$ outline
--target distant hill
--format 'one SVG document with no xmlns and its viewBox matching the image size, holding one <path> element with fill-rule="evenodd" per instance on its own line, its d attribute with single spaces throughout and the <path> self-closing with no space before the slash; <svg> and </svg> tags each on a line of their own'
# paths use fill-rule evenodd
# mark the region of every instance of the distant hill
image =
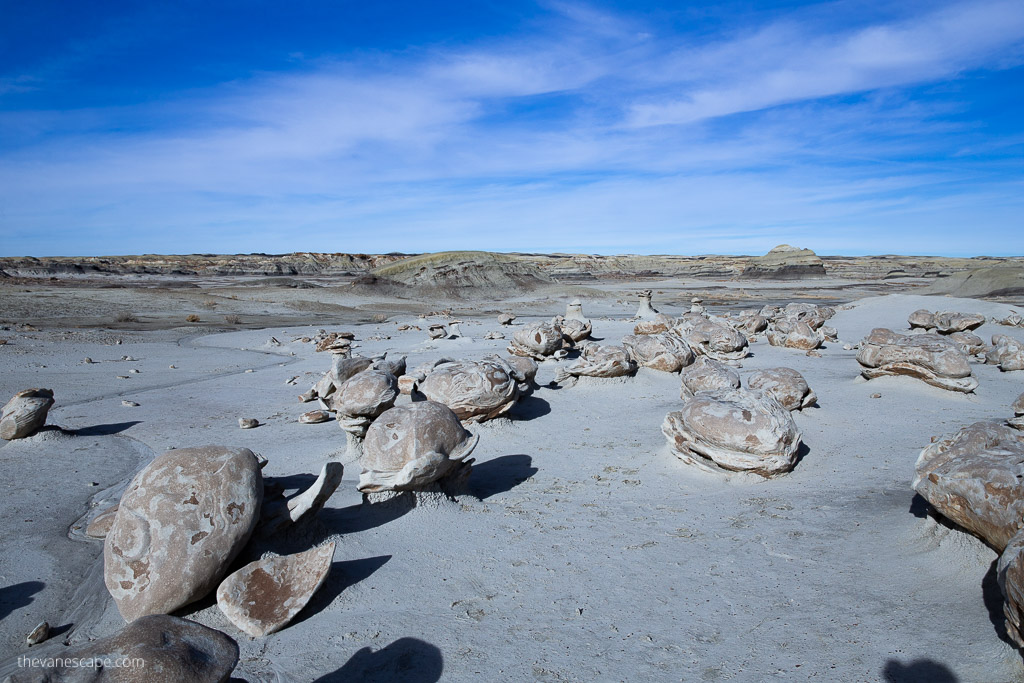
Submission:
<svg viewBox="0 0 1024 683">
<path fill-rule="evenodd" d="M 812 277 L 823 277 L 827 274 L 823 261 L 811 249 L 803 249 L 784 244 L 776 247 L 763 256 L 751 258 L 750 263 L 742 272 L 742 278 L 793 279 L 800 279 Z"/>
</svg>

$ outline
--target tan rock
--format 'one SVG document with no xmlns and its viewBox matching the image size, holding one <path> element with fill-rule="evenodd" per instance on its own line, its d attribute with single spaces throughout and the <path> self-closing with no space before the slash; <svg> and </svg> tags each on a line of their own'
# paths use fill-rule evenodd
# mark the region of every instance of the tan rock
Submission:
<svg viewBox="0 0 1024 683">
<path fill-rule="evenodd" d="M 201 598 L 212 590 L 252 534 L 259 516 L 263 493 L 263 482 L 256 456 L 248 449 L 228 449 L 218 445 L 172 450 L 156 458 L 133 479 L 124 494 L 104 546 L 104 577 L 106 585 L 125 619 L 130 622 L 144 615 L 168 613 Z"/>
<path fill-rule="evenodd" d="M 465 429 L 453 411 L 443 404 L 431 401 L 424 401 L 394 407 L 382 414 L 369 428 L 366 435 L 361 462 L 362 468 L 358 488 L 362 493 L 421 489 L 444 478 L 466 474 L 473 460 L 465 460 L 475 447 L 479 438 Z"/>
<path fill-rule="evenodd" d="M 963 353 L 968 356 L 983 354 L 987 351 L 988 347 L 982 338 L 971 332 L 955 332 L 948 335 L 949 339 L 954 342 Z"/>
<path fill-rule="evenodd" d="M 485 359 L 480 361 L 455 361 L 435 366 L 423 380 L 417 383 L 417 388 L 427 399 L 447 405 L 463 421 L 481 422 L 503 415 L 514 406 L 518 397 L 518 382 L 511 376 L 509 367 L 498 359 Z"/>
<path fill-rule="evenodd" d="M 666 416 L 662 429 L 674 454 L 685 462 L 708 471 L 748 471 L 767 477 L 789 471 L 796 462 L 801 436 L 789 412 L 770 394 L 731 389 L 698 394 L 687 400 L 680 411 L 671 412 Z"/>
<path fill-rule="evenodd" d="M 1024 369 L 1024 343 L 1010 336 L 996 333 L 992 338 L 992 346 L 986 353 L 986 363 L 1000 366 L 1000 371 L 1014 371 Z"/>
<path fill-rule="evenodd" d="M 580 357 L 566 367 L 558 377 L 558 381 L 563 381 L 571 377 L 589 376 L 593 377 L 608 378 L 630 375 L 637 371 L 637 363 L 631 359 L 628 351 L 622 346 L 602 345 L 594 343 L 589 343 L 583 347 Z"/>
<path fill-rule="evenodd" d="M 395 400 L 399 394 L 397 378 L 385 370 L 370 368 L 355 375 L 342 383 L 332 398 L 331 407 L 336 413 L 336 418 L 341 428 L 356 437 L 361 438 L 372 421 L 379 415 L 394 405 Z"/>
<path fill-rule="evenodd" d="M 311 550 L 287 556 L 266 557 L 251 563 L 228 576 L 219 586 L 217 592 L 217 605 L 233 624 L 250 635 L 257 637 L 272 634 L 287 626 L 306 605 L 328 577 L 336 545 L 333 541 Z"/>
<path fill-rule="evenodd" d="M 824 334 L 813 329 L 808 322 L 797 321 L 785 326 L 785 331 L 777 328 L 768 330 L 766 336 L 770 345 L 803 350 L 811 350 L 819 348 L 824 341 Z"/>
<path fill-rule="evenodd" d="M 663 333 L 669 331 L 677 322 L 675 318 L 666 314 L 658 313 L 653 319 L 638 321 L 634 327 L 634 335 L 647 335 Z"/>
<path fill-rule="evenodd" d="M 115 505 L 103 511 L 94 517 L 87 526 L 85 530 L 85 535 L 91 538 L 102 539 L 106 537 L 110 531 L 120 505 Z"/>
<path fill-rule="evenodd" d="M 695 355 L 708 357 L 720 361 L 735 361 L 744 358 L 748 352 L 748 340 L 744 334 L 727 323 L 713 321 L 688 313 L 671 331 L 684 339 Z"/>
<path fill-rule="evenodd" d="M 302 414 L 298 419 L 299 423 L 310 424 L 315 424 L 325 422 L 331 417 L 328 412 L 324 410 L 314 410 Z"/>
<path fill-rule="evenodd" d="M 49 409 L 54 403 L 53 390 L 35 388 L 17 392 L 0 411 L 0 438 L 7 440 L 19 439 L 30 436 L 44 426 Z"/>
<path fill-rule="evenodd" d="M 1022 622 L 1024 618 L 1024 533 L 1018 532 L 1008 543 L 999 558 L 997 566 L 997 581 L 1004 598 L 1003 611 L 1006 621 L 1007 634 L 1018 647 L 1024 647 L 1024 626 Z"/>
<path fill-rule="evenodd" d="M 190 683 L 225 683 L 239 660 L 239 650 L 236 642 L 224 633 L 184 619 L 161 614 L 142 617 L 127 625 L 115 635 L 63 649 L 56 657 L 56 662 L 64 665 L 50 668 L 23 668 L 10 677 L 11 683 L 26 683 L 30 681 L 74 681 L 78 683 L 136 683 L 143 681 Z M 144 668 L 127 666 L 85 667 L 79 663 L 117 659 L 123 662 L 144 661 Z"/>
<path fill-rule="evenodd" d="M 638 365 L 665 372 L 678 372 L 684 367 L 690 365 L 694 359 L 694 355 L 692 351 L 683 339 L 673 334 L 662 333 L 654 334 L 627 335 L 622 341 L 630 356 Z"/>
<path fill-rule="evenodd" d="M 507 350 L 512 355 L 527 357 L 537 360 L 543 360 L 554 355 L 556 351 L 562 349 L 563 343 L 563 334 L 559 326 L 549 323 L 534 323 L 518 330 L 514 333 L 512 341 Z"/>
<path fill-rule="evenodd" d="M 976 329 L 986 322 L 986 316 L 979 314 L 964 313 L 954 312 L 937 312 L 934 318 L 936 331 L 940 334 L 948 334 Z"/>
<path fill-rule="evenodd" d="M 908 318 L 908 323 L 911 329 L 925 329 L 927 330 L 935 328 L 935 314 L 925 309 L 920 309 L 910 314 Z"/>
<path fill-rule="evenodd" d="M 740 388 L 741 384 L 739 375 L 736 370 L 720 362 L 710 358 L 700 356 L 690 365 L 681 369 L 681 397 L 685 400 L 692 397 L 697 393 Z"/>
<path fill-rule="evenodd" d="M 799 410 L 814 404 L 816 400 L 816 394 L 810 388 L 802 375 L 794 369 L 786 367 L 778 367 L 761 370 L 751 375 L 747 380 L 748 388 L 754 391 L 763 391 L 771 394 L 788 410 L 792 411 Z"/>
<path fill-rule="evenodd" d="M 916 461 L 913 488 L 926 499 L 941 514 L 984 540 L 1000 552 L 1024 524 L 1024 434 L 1004 425 L 987 422 L 977 422 L 924 448 Z"/>
<path fill-rule="evenodd" d="M 862 367 L 862 374 L 868 379 L 889 375 L 906 375 L 947 390 L 971 393 L 978 385 L 978 381 L 972 375 L 967 356 L 962 353 L 955 343 L 944 337 L 933 334 L 900 335 L 883 328 L 875 328 L 861 343 L 857 358 Z"/>
<path fill-rule="evenodd" d="M 1024 415 L 1024 393 L 1022 393 L 1014 402 L 1012 405 L 1012 409 L 1015 415 L 1019 416 Z"/>
</svg>

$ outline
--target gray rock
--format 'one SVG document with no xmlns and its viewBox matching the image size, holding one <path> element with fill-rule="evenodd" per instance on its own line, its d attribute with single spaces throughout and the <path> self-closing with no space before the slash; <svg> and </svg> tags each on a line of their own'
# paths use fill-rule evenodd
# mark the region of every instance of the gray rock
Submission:
<svg viewBox="0 0 1024 683">
<path fill-rule="evenodd" d="M 526 326 L 516 331 L 507 350 L 512 355 L 527 357 L 542 361 L 554 355 L 563 345 L 564 336 L 560 327 L 554 324 L 541 322 Z"/>
<path fill-rule="evenodd" d="M 485 359 L 478 361 L 457 361 L 440 364 L 431 369 L 424 379 L 417 384 L 418 389 L 427 399 L 447 405 L 463 421 L 481 422 L 505 414 L 514 406 L 519 395 L 518 382 L 511 375 L 511 368 L 498 359 Z"/>
<path fill-rule="evenodd" d="M 212 590 L 250 537 L 258 520 L 263 494 L 263 482 L 257 457 L 248 448 L 230 449 L 219 445 L 172 450 L 156 458 L 133 479 L 123 496 L 104 546 L 104 581 L 123 617 L 129 622 L 146 615 L 168 613 L 201 598 Z"/>
<path fill-rule="evenodd" d="M 53 391 L 49 389 L 34 388 L 17 392 L 3 407 L 0 413 L 0 439 L 11 440 L 23 438 L 30 436 L 40 429 L 45 423 L 49 409 L 54 404 Z"/>
<path fill-rule="evenodd" d="M 771 393 L 786 409 L 791 411 L 800 410 L 815 403 L 816 395 L 810 388 L 802 375 L 794 369 L 786 367 L 779 367 L 761 370 L 751 375 L 747 380 L 749 389 Z"/>
<path fill-rule="evenodd" d="M 681 398 L 688 399 L 701 392 L 716 391 L 724 389 L 737 389 L 741 387 L 740 376 L 736 370 L 716 360 L 701 356 L 690 365 L 681 370 Z"/>
<path fill-rule="evenodd" d="M 684 367 L 690 365 L 694 359 L 694 355 L 692 351 L 683 339 L 673 334 L 660 333 L 658 334 L 649 334 L 627 335 L 622 341 L 630 356 L 638 365 L 665 372 L 678 372 Z"/>
<path fill-rule="evenodd" d="M 939 388 L 966 393 L 973 392 L 979 383 L 972 375 L 967 356 L 949 339 L 933 334 L 900 335 L 883 328 L 876 328 L 862 342 L 857 358 L 862 367 L 862 375 L 869 379 L 889 375 L 905 375 L 914 377 Z"/>
<path fill-rule="evenodd" d="M 1016 339 L 1007 335 L 995 334 L 992 338 L 992 346 L 986 353 L 986 363 L 998 365 L 1001 371 L 1014 371 L 1024 369 L 1024 344 Z"/>
</svg>

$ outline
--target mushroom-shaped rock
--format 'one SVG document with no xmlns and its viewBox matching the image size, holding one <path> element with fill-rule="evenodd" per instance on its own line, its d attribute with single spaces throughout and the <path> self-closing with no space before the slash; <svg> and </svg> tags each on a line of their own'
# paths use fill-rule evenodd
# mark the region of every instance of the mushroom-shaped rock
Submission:
<svg viewBox="0 0 1024 683">
<path fill-rule="evenodd" d="M 562 348 L 564 336 L 560 327 L 555 324 L 542 322 L 526 326 L 514 333 L 512 341 L 507 349 L 510 354 L 542 360 L 552 356 Z"/>
<path fill-rule="evenodd" d="M 651 304 L 653 292 L 650 289 L 641 291 L 638 295 L 640 302 L 639 308 L 635 317 L 644 320 L 652 320 L 658 315 L 658 311 Z"/>
<path fill-rule="evenodd" d="M 588 343 L 583 349 L 580 357 L 564 368 L 564 375 L 558 379 L 562 382 L 567 376 L 574 377 L 587 376 L 605 378 L 618 377 L 634 373 L 637 369 L 637 364 L 631 359 L 628 351 L 622 346 L 602 345 L 594 343 Z"/>
<path fill-rule="evenodd" d="M 225 578 L 217 590 L 217 605 L 233 624 L 250 635 L 258 637 L 275 633 L 291 622 L 323 584 L 328 575 L 335 550 L 335 542 L 330 542 L 325 545 L 292 555 L 264 557 L 245 566 Z"/>
<path fill-rule="evenodd" d="M 45 423 L 49 409 L 54 404 L 53 391 L 49 389 L 34 388 L 17 392 L 11 400 L 0 410 L 0 438 L 7 440 L 19 439 L 30 436 L 40 429 Z"/>
<path fill-rule="evenodd" d="M 428 335 L 431 340 L 436 340 L 448 337 L 447 329 L 445 325 L 440 323 L 433 323 L 428 328 Z"/>
<path fill-rule="evenodd" d="M 405 374 L 407 370 L 407 360 L 405 356 L 395 359 L 380 358 L 373 361 L 370 367 L 377 370 L 383 370 L 393 375 L 397 378 Z"/>
<path fill-rule="evenodd" d="M 707 356 L 718 361 L 734 361 L 744 358 L 747 354 L 748 341 L 745 335 L 728 324 L 697 317 L 688 317 L 684 316 L 683 320 L 673 328 L 673 332 L 684 339 L 696 355 Z"/>
<path fill-rule="evenodd" d="M 932 444 L 923 449 L 915 465 L 916 474 L 912 485 L 939 513 L 981 538 L 1000 552 L 1021 528 L 1024 508 L 1024 434 L 1009 427 L 989 422 L 978 422 Z"/>
<path fill-rule="evenodd" d="M 927 309 L 920 309 L 910 314 L 908 318 L 908 323 L 911 329 L 923 329 L 927 330 L 935 328 L 935 314 Z"/>
<path fill-rule="evenodd" d="M 1024 343 L 1010 336 L 996 333 L 992 338 L 992 345 L 986 353 L 986 363 L 997 365 L 1003 371 L 1014 371 L 1024 369 Z"/>
<path fill-rule="evenodd" d="M 716 360 L 702 356 L 697 358 L 694 362 L 681 370 L 681 398 L 687 399 L 700 392 L 716 391 L 727 389 L 737 389 L 741 387 L 740 377 L 736 370 Z"/>
<path fill-rule="evenodd" d="M 104 544 L 104 577 L 106 585 L 123 617 L 129 622 L 149 614 L 168 613 L 201 598 L 212 590 L 249 539 L 258 520 L 263 493 L 263 482 L 257 457 L 249 449 L 207 446 L 172 450 L 156 458 L 135 476 L 122 497 L 113 523 Z"/>
<path fill-rule="evenodd" d="M 140 617 L 114 635 L 67 648 L 47 660 L 61 665 L 47 668 L 25 668 L 6 679 L 14 683 L 45 681 L 61 681 L 117 683 L 133 683 L 144 680 L 149 681 L 192 683 L 221 683 L 228 680 L 239 659 L 238 644 L 226 634 L 195 622 L 163 614 Z M 137 664 L 133 666 L 86 667 L 85 662 L 114 661 Z"/>
<path fill-rule="evenodd" d="M 681 410 L 668 413 L 661 428 L 674 454 L 687 463 L 708 471 L 748 471 L 767 477 L 788 471 L 795 465 L 801 436 L 789 412 L 770 394 L 735 389 L 699 394 L 687 400 Z"/>
<path fill-rule="evenodd" d="M 963 331 L 976 329 L 986 322 L 986 316 L 979 314 L 952 312 L 937 312 L 934 318 L 936 331 L 940 334 L 950 334 Z"/>
<path fill-rule="evenodd" d="M 638 321 L 634 327 L 634 335 L 646 335 L 663 333 L 669 331 L 677 322 L 673 317 L 659 312 L 653 319 Z"/>
<path fill-rule="evenodd" d="M 573 299 L 567 306 L 565 316 L 564 316 L 566 320 L 577 320 L 585 322 L 589 322 L 589 320 L 584 316 L 580 299 Z"/>
<path fill-rule="evenodd" d="M 538 363 L 531 358 L 519 356 L 511 356 L 498 359 L 508 367 L 510 376 L 517 381 L 520 395 L 529 395 L 537 385 L 536 382 L 536 376 L 539 369 Z"/>
<path fill-rule="evenodd" d="M 369 367 L 373 363 L 372 359 L 361 357 L 351 358 L 335 354 L 332 358 L 332 368 L 314 386 L 311 392 L 309 401 L 319 397 L 325 399 L 331 396 L 339 386 L 353 376 Z"/>
<path fill-rule="evenodd" d="M 791 411 L 800 410 L 814 404 L 816 400 L 816 394 L 810 388 L 802 375 L 794 369 L 786 367 L 778 367 L 761 370 L 751 375 L 747 380 L 748 388 L 754 391 L 761 391 L 772 394 L 786 409 Z"/>
<path fill-rule="evenodd" d="M 503 313 L 499 315 L 498 320 L 499 324 L 505 326 L 511 325 L 516 318 L 515 314 L 509 313 Z"/>
<path fill-rule="evenodd" d="M 379 415 L 394 405 L 395 400 L 399 394 L 397 379 L 389 371 L 370 368 L 350 378 L 339 387 L 332 400 L 332 407 L 336 412 L 337 420 L 341 428 L 356 438 L 361 438 L 372 421 Z"/>
<path fill-rule="evenodd" d="M 972 376 L 968 359 L 953 342 L 946 338 L 931 333 L 911 335 L 900 335 L 883 328 L 875 328 L 862 342 L 857 358 L 862 368 L 862 374 L 869 379 L 889 375 L 905 375 L 914 377 L 939 388 L 967 393 L 972 392 L 978 385 L 977 379 Z"/>
<path fill-rule="evenodd" d="M 481 422 L 504 414 L 513 407 L 518 397 L 518 382 L 511 376 L 509 367 L 498 359 L 486 359 L 478 361 L 456 361 L 437 365 L 416 387 L 427 399 L 447 405 L 463 421 Z"/>
<path fill-rule="evenodd" d="M 814 330 L 807 322 L 797 321 L 787 326 L 787 330 L 783 331 L 779 328 L 768 330 L 766 335 L 770 345 L 805 350 L 819 349 L 824 340 L 824 334 L 818 330 Z"/>
<path fill-rule="evenodd" d="M 658 334 L 626 335 L 622 341 L 630 356 L 638 365 L 665 372 L 677 372 L 693 362 L 694 356 L 692 351 L 683 339 L 673 334 L 662 333 Z"/>
<path fill-rule="evenodd" d="M 999 558 L 997 566 L 997 581 L 1004 598 L 1003 611 L 1006 621 L 1007 634 L 1018 647 L 1024 647 L 1024 623 L 1024 554 L 1024 532 L 1018 532 L 1009 542 Z"/>
<path fill-rule="evenodd" d="M 472 460 L 465 460 L 477 444 L 478 437 L 466 430 L 453 411 L 443 404 L 431 401 L 424 401 L 394 407 L 382 414 L 368 429 L 361 459 L 362 471 L 357 489 L 365 493 L 421 489 L 442 479 L 467 474 Z"/>
</svg>

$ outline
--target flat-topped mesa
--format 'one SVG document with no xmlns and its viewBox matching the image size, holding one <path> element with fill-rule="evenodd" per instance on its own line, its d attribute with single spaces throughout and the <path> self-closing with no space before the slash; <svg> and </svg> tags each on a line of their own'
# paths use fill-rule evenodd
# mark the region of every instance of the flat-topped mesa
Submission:
<svg viewBox="0 0 1024 683">
<path fill-rule="evenodd" d="M 749 263 L 742 272 L 741 277 L 746 278 L 781 279 L 798 279 L 818 277 L 823 277 L 827 275 L 823 262 L 812 250 L 799 248 L 784 244 L 776 247 L 763 256 L 751 258 Z"/>
<path fill-rule="evenodd" d="M 862 342 L 856 359 L 862 367 L 862 375 L 868 379 L 889 375 L 905 375 L 914 377 L 939 388 L 966 393 L 973 392 L 979 383 L 972 373 L 967 357 L 956 343 L 944 337 L 930 333 L 910 335 L 901 335 L 884 328 L 875 328 Z"/>
</svg>

